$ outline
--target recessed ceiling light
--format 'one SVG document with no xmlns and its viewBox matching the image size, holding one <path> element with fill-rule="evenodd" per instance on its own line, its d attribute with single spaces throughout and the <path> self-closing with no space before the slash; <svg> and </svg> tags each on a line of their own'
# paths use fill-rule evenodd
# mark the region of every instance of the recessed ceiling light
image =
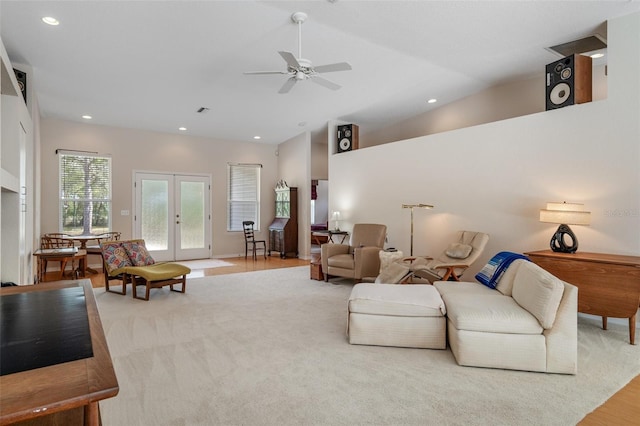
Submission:
<svg viewBox="0 0 640 426">
<path fill-rule="evenodd" d="M 59 25 L 59 21 L 55 18 L 51 17 L 43 17 L 42 20 L 45 23 L 49 25 L 55 26 Z"/>
<path fill-rule="evenodd" d="M 82 118 L 88 120 L 92 119 L 92 116 L 90 115 L 83 115 Z"/>
<path fill-rule="evenodd" d="M 590 58 L 596 59 L 604 57 L 604 54 L 602 53 L 596 53 L 589 56 L 592 57 Z"/>
<path fill-rule="evenodd" d="M 178 131 L 179 130 L 181 131 L 185 131 L 188 129 L 185 127 L 179 127 Z"/>
<path fill-rule="evenodd" d="M 437 99 L 433 98 L 431 100 L 430 98 L 427 102 L 431 104 L 432 103 L 436 103 L 437 101 Z"/>
<path fill-rule="evenodd" d="M 261 139 L 261 136 L 255 136 L 253 137 L 256 141 L 257 140 Z"/>
</svg>

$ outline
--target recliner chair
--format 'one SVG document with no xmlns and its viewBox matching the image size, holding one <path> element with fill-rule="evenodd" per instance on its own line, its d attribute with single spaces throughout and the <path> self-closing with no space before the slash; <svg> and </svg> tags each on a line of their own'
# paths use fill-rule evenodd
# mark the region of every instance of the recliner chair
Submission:
<svg viewBox="0 0 640 426">
<path fill-rule="evenodd" d="M 480 256 L 484 250 L 489 240 L 489 235 L 481 232 L 467 231 L 457 231 L 455 238 L 443 252 L 436 259 L 414 259 L 410 267 L 413 273 L 413 277 L 420 279 L 427 280 L 432 283 L 435 281 L 458 281 L 464 271 L 472 265 Z"/>
<path fill-rule="evenodd" d="M 330 243 L 321 245 L 321 260 L 325 281 L 329 280 L 330 276 L 336 276 L 360 280 L 364 277 L 374 277 L 378 275 L 380 266 L 379 251 L 383 248 L 386 236 L 387 225 L 377 224 L 355 224 L 351 233 L 349 244 L 336 244 Z"/>
</svg>

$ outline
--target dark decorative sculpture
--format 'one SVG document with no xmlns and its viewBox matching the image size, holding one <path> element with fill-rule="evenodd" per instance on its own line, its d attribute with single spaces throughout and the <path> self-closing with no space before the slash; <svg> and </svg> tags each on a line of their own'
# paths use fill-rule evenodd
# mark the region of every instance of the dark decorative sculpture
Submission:
<svg viewBox="0 0 640 426">
<path fill-rule="evenodd" d="M 569 253 L 574 253 L 577 251 L 578 245 L 577 237 L 573 232 L 567 224 L 561 224 L 556 231 L 550 241 L 550 246 L 552 251 L 556 252 Z M 571 239 L 571 245 L 568 245 L 565 239 L 567 237 Z"/>
</svg>

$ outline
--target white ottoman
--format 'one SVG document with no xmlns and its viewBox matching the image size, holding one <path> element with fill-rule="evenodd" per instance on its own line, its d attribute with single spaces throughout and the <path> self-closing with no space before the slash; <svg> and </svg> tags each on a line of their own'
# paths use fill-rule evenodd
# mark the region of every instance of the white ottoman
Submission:
<svg viewBox="0 0 640 426">
<path fill-rule="evenodd" d="M 349 315 L 347 333 L 350 344 L 356 344 L 437 349 L 446 349 L 446 332 L 445 305 L 438 292 L 432 285 L 361 284 L 354 285 L 349 299 L 348 306 Z"/>
</svg>

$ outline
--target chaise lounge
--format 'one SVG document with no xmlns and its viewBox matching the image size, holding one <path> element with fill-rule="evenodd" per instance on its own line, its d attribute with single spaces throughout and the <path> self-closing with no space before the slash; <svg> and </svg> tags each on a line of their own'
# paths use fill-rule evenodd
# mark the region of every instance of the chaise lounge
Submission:
<svg viewBox="0 0 640 426">
<path fill-rule="evenodd" d="M 159 288 L 169 285 L 171 291 L 186 293 L 186 277 L 192 270 L 181 264 L 170 262 L 156 263 L 146 249 L 144 240 L 135 239 L 120 241 L 104 241 L 100 243 L 102 253 L 105 278 L 105 291 L 126 295 L 126 285 L 132 282 L 132 289 L 133 297 L 142 300 L 149 300 L 150 288 Z M 122 281 L 122 288 L 120 292 L 110 289 L 110 280 L 118 279 Z M 138 296 L 137 285 L 145 285 L 145 291 L 144 296 Z M 173 290 L 176 284 L 182 284 L 181 290 Z"/>
</svg>

